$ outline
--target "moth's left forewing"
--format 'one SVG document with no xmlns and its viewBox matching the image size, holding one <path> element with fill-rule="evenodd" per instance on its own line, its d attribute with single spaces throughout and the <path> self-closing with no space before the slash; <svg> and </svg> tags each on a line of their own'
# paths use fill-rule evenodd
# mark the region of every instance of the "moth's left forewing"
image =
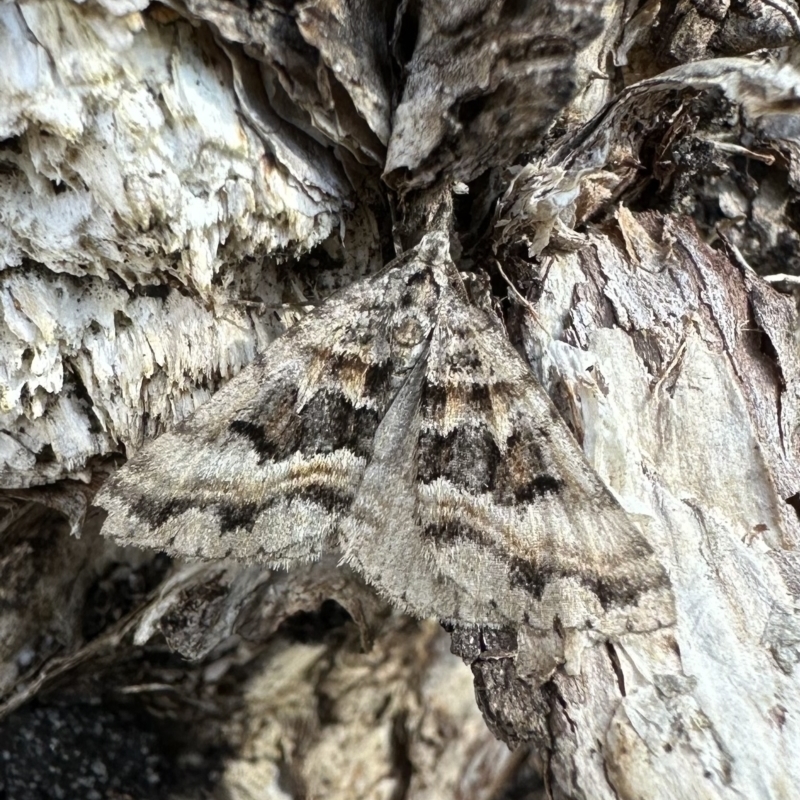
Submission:
<svg viewBox="0 0 800 800">
<path fill-rule="evenodd" d="M 461 621 L 485 624 L 510 618 L 538 629 L 569 628 L 592 629 L 605 635 L 650 630 L 673 622 L 672 597 L 667 576 L 648 544 L 593 470 L 541 386 L 490 317 L 453 294 L 443 300 L 420 390 L 420 412 L 416 482 L 418 527 L 426 562 L 459 588 L 459 592 L 481 600 L 458 604 L 476 617 Z"/>
</svg>

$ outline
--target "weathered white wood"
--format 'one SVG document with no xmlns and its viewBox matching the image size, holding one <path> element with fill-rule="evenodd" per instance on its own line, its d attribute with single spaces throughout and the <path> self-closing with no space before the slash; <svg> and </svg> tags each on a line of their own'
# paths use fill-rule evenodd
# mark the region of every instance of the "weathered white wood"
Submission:
<svg viewBox="0 0 800 800">
<path fill-rule="evenodd" d="M 527 4 L 401 4 L 401 12 L 418 14 L 418 48 L 405 72 L 386 63 L 399 41 L 385 39 L 394 9 L 376 2 L 303 1 L 288 16 L 283 5 L 190 0 L 152 7 L 136 0 L 35 0 L 0 6 L 0 484 L 5 491 L 0 520 L 0 714 L 69 676 L 135 657 L 161 638 L 205 666 L 185 669 L 193 700 L 209 703 L 225 721 L 220 734 L 237 747 L 220 784 L 230 797 L 495 797 L 520 759 L 491 738 L 474 703 L 469 674 L 434 627 L 390 616 L 351 575 L 327 564 L 288 576 L 235 565 L 176 565 L 160 589 L 137 594 L 137 604 L 95 638 L 81 640 L 85 594 L 114 568 L 135 579 L 149 563 L 147 554 L 121 552 L 97 536 L 100 520 L 90 516 L 79 542 L 45 505 L 61 509 L 76 527 L 113 451 L 132 447 L 186 416 L 315 301 L 380 264 L 389 215 L 377 180 L 381 169 L 401 192 L 446 175 L 466 181 L 514 156 L 528 134 L 545 130 L 529 110 L 546 111 L 582 43 L 575 73 L 580 90 L 559 120 L 561 135 L 515 177 L 498 210 L 493 243 L 507 278 L 519 344 L 576 431 L 591 462 L 668 566 L 678 608 L 677 651 L 667 635 L 635 638 L 586 655 L 578 675 L 557 673 L 546 694 L 512 721 L 541 736 L 544 772 L 553 796 L 584 798 L 794 798 L 800 795 L 798 515 L 800 484 L 800 330 L 796 302 L 765 284 L 757 272 L 793 272 L 798 239 L 790 214 L 800 188 L 800 144 L 796 127 L 797 53 L 789 49 L 766 58 L 713 58 L 791 41 L 794 5 L 666 2 L 548 5 L 549 33 L 569 34 L 571 46 L 548 59 L 513 51 L 514 14 Z M 314 609 L 335 596 L 357 622 L 336 639 L 306 644 L 271 635 L 294 612 Z M 658 211 L 638 212 L 643 177 L 677 167 L 689 182 Z M 247 671 L 239 708 L 227 704 L 219 683 L 237 666 Z M 697 204 L 718 204 L 719 221 L 689 222 Z M 538 74 L 538 95 L 506 81 L 528 70 Z M 734 159 L 755 165 L 756 185 L 744 181 Z M 697 96 L 726 98 L 706 117 Z M 487 98 L 474 117 L 458 111 L 477 97 Z M 515 246 L 529 256 L 513 270 Z M 646 140 L 661 158 L 646 163 Z M 782 241 L 789 261 L 775 270 Z"/>
<path fill-rule="evenodd" d="M 0 350 L 3 485 L 22 487 L 80 475 L 88 458 L 110 452 L 118 440 L 137 447 L 143 436 L 190 413 L 218 384 L 252 359 L 257 348 L 283 328 L 273 312 L 257 314 L 259 303 L 280 307 L 285 298 L 269 253 L 311 248 L 339 225 L 349 189 L 330 151 L 279 120 L 259 97 L 246 96 L 240 62 L 231 63 L 208 35 L 176 17 L 166 25 L 135 12 L 116 17 L 64 1 L 0 7 L 0 50 L 15 57 L 0 77 L 2 160 L 12 166 L 0 176 L 3 271 L 0 282 L 3 321 Z M 161 296 L 147 296 L 147 286 L 162 287 Z M 170 292 L 165 279 L 186 290 Z M 49 446 L 47 460 L 36 456 Z"/>
</svg>

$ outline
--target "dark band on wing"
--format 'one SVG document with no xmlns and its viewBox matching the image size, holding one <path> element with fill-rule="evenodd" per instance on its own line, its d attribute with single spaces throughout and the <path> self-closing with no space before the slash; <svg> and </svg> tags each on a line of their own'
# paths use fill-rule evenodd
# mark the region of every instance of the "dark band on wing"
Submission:
<svg viewBox="0 0 800 800">
<path fill-rule="evenodd" d="M 440 523 L 429 523 L 422 529 L 421 534 L 423 540 L 430 543 L 434 546 L 448 545 L 449 546 L 456 545 L 461 541 L 468 541 L 476 543 L 482 546 L 491 546 L 492 542 L 483 532 L 459 519 L 455 518 L 450 518 Z"/>
<path fill-rule="evenodd" d="M 283 381 L 275 384 L 271 391 L 261 399 L 261 406 L 253 412 L 231 421 L 227 427 L 230 432 L 248 439 L 256 452 L 260 464 L 270 461 L 278 461 L 286 459 L 295 451 L 302 432 L 302 422 L 295 410 L 299 387 L 292 381 Z"/>
<path fill-rule="evenodd" d="M 394 390 L 392 378 L 395 370 L 393 363 L 388 360 L 381 363 L 369 365 L 366 372 L 363 391 L 364 397 L 372 400 L 382 416 L 388 408 L 393 398 Z"/>
<path fill-rule="evenodd" d="M 443 426 L 448 397 L 460 405 L 469 409 L 475 414 L 487 414 L 492 411 L 491 393 L 490 389 L 486 384 L 478 383 L 468 383 L 457 386 L 452 385 L 447 387 L 427 381 L 422 385 L 420 404 L 423 418 L 429 427 Z M 493 391 L 497 391 L 499 387 L 494 387 Z"/>
<path fill-rule="evenodd" d="M 550 473 L 550 465 L 546 463 L 538 440 L 547 439 L 547 432 L 543 430 L 534 431 L 522 429 L 515 432 L 507 439 L 505 456 L 499 464 L 492 489 L 495 501 L 502 505 L 515 505 L 521 503 L 531 503 L 549 494 L 557 494 L 561 492 L 565 482 Z"/>
<path fill-rule="evenodd" d="M 484 426 L 467 425 L 455 428 L 444 436 L 434 429 L 422 431 L 419 436 L 417 453 L 418 479 L 426 484 L 443 477 L 455 486 L 473 494 L 491 491 L 502 455 L 491 432 Z"/>
<path fill-rule="evenodd" d="M 158 528 L 174 517 L 180 515 L 193 508 L 198 507 L 198 503 L 187 498 L 172 497 L 161 502 L 149 495 L 141 495 L 129 504 L 129 511 L 139 519 L 147 523 L 153 528 Z"/>
<path fill-rule="evenodd" d="M 388 407 L 393 393 L 392 389 L 393 363 L 388 359 L 379 363 L 365 362 L 361 357 L 351 353 L 324 353 L 322 358 L 326 366 L 325 378 L 320 382 L 324 385 L 349 384 L 358 385 L 363 378 L 363 387 L 359 391 L 361 397 L 375 405 L 382 415 Z M 366 342 L 358 342 L 360 346 L 365 346 Z"/>
<path fill-rule="evenodd" d="M 346 447 L 357 456 L 363 458 L 371 458 L 374 438 L 382 414 L 376 409 L 362 406 L 356 408 L 349 399 L 339 392 L 326 389 L 318 392 L 302 409 L 300 431 L 295 449 L 306 455 L 313 455 L 330 453 Z"/>
<path fill-rule="evenodd" d="M 238 505 L 231 503 L 220 503 L 217 507 L 217 516 L 220 528 L 220 534 L 225 534 L 238 529 L 243 529 L 249 532 L 252 532 L 257 517 L 261 510 L 259 504 L 251 503 L 245 503 Z"/>
<path fill-rule="evenodd" d="M 353 501 L 353 493 L 330 486 L 312 484 L 274 495 L 262 503 L 248 503 L 238 504 L 223 502 L 200 503 L 186 498 L 171 498 L 160 503 L 151 497 L 139 497 L 130 507 L 132 514 L 156 528 L 162 526 L 171 519 L 195 508 L 200 511 L 215 510 L 221 535 L 241 529 L 251 532 L 259 515 L 282 502 L 286 502 L 290 505 L 301 501 L 313 503 L 329 514 L 338 515 L 348 510 Z"/>
<path fill-rule="evenodd" d="M 523 559 L 513 558 L 510 562 L 509 579 L 512 587 L 522 589 L 531 595 L 535 600 L 541 600 L 546 587 L 557 578 L 575 578 L 596 596 L 604 610 L 608 611 L 611 607 L 626 607 L 638 605 L 639 597 L 649 590 L 669 587 L 669 581 L 664 570 L 654 571 L 651 577 L 647 579 L 640 575 L 629 578 L 622 576 L 599 576 L 574 570 L 563 570 L 551 565 L 536 565 Z"/>
<path fill-rule="evenodd" d="M 394 389 L 392 385 L 393 367 L 390 361 L 368 364 L 355 355 L 322 353 L 320 357 L 326 364 L 326 378 L 320 381 L 322 388 L 298 411 L 298 388 L 292 379 L 277 383 L 267 395 L 260 398 L 260 406 L 229 422 L 228 431 L 249 440 L 257 454 L 260 464 L 285 460 L 298 451 L 306 456 L 329 453 L 345 447 L 361 458 L 371 457 L 374 435 L 379 423 L 390 403 Z M 337 388 L 337 384 L 356 386 L 365 403 L 355 406 L 345 392 Z"/>
<path fill-rule="evenodd" d="M 354 495 L 349 491 L 326 485 L 312 484 L 295 490 L 288 496 L 292 502 L 299 501 L 311 502 L 321 507 L 330 514 L 341 514 L 347 511 L 353 503 Z"/>
<path fill-rule="evenodd" d="M 221 503 L 216 506 L 221 535 L 236 529 L 252 531 L 259 515 L 283 502 L 289 503 L 287 509 L 298 502 L 307 502 L 315 504 L 329 514 L 337 516 L 348 510 L 353 501 L 353 493 L 329 486 L 313 484 L 293 489 L 289 493 L 277 494 L 261 504 L 250 503 L 240 506 Z"/>
<path fill-rule="evenodd" d="M 306 456 L 330 453 L 345 447 L 359 457 L 368 458 L 372 455 L 373 439 L 381 417 L 380 409 L 355 405 L 344 395 L 334 390 L 324 389 L 317 392 L 298 414 L 294 407 L 297 391 L 295 386 L 291 404 L 268 404 L 278 410 L 278 414 L 272 417 L 267 413 L 259 413 L 259 420 L 241 419 L 232 420 L 228 427 L 230 432 L 248 439 L 257 453 L 260 464 L 288 459 L 292 454 L 299 452 Z"/>
<path fill-rule="evenodd" d="M 500 448 L 489 426 L 493 411 L 492 398 L 503 397 L 505 407 L 515 395 L 515 389 L 500 382 L 489 386 L 483 383 L 452 384 L 445 386 L 427 381 L 423 385 L 420 402 L 423 427 L 418 444 L 418 479 L 427 484 L 441 477 L 469 493 L 491 492 L 496 503 L 507 506 L 533 502 L 547 495 L 560 493 L 564 485 L 563 480 L 552 474 L 539 443 L 548 441 L 549 435 L 543 428 L 516 430 Z M 445 427 L 448 399 L 454 408 L 468 408 L 474 416 L 473 420 L 463 423 L 444 434 L 438 431 Z"/>
</svg>

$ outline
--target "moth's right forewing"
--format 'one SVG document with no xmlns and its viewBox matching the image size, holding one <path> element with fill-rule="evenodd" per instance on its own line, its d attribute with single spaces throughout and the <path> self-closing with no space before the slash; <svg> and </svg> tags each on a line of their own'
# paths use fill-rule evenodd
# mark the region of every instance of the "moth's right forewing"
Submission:
<svg viewBox="0 0 800 800">
<path fill-rule="evenodd" d="M 243 371 L 179 427 L 147 445 L 106 483 L 95 502 L 110 512 L 103 531 L 121 543 L 149 547 L 180 555 L 208 558 L 228 557 L 280 564 L 316 559 L 325 549 L 336 546 L 337 521 L 349 510 L 373 451 L 373 441 L 380 422 L 424 344 L 436 303 L 435 288 L 428 267 L 410 258 L 373 279 L 361 282 L 335 296 L 269 347 L 261 359 Z"/>
</svg>

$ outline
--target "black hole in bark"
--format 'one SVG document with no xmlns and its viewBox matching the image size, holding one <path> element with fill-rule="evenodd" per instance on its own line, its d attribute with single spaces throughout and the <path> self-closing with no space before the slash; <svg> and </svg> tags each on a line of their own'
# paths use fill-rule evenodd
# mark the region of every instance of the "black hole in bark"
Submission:
<svg viewBox="0 0 800 800">
<path fill-rule="evenodd" d="M 418 35 L 419 25 L 417 15 L 408 9 L 402 18 L 399 32 L 396 41 L 396 56 L 400 63 L 404 65 L 410 61 L 413 55 Z"/>
<path fill-rule="evenodd" d="M 395 778 L 397 782 L 393 796 L 398 798 L 407 797 L 414 770 L 414 765 L 410 758 L 411 738 L 409 734 L 407 712 L 401 712 L 392 721 L 391 739 L 392 757 Z"/>
<path fill-rule="evenodd" d="M 788 202 L 786 208 L 786 216 L 790 224 L 796 231 L 800 232 L 800 199 L 795 199 Z"/>
<path fill-rule="evenodd" d="M 487 96 L 481 96 L 462 102 L 458 110 L 458 118 L 461 123 L 466 124 L 472 121 L 481 113 L 487 102 Z"/>
<path fill-rule="evenodd" d="M 303 644 L 310 644 L 323 642 L 330 631 L 340 628 L 353 619 L 344 607 L 334 600 L 326 599 L 316 611 L 301 611 L 287 618 L 279 627 L 279 632 L 291 639 Z"/>
<path fill-rule="evenodd" d="M 789 497 L 785 500 L 794 510 L 799 519 L 800 517 L 800 492 L 799 492 Z"/>
<path fill-rule="evenodd" d="M 611 642 L 607 642 L 606 645 L 607 650 L 611 664 L 616 676 L 620 692 L 620 693 L 625 698 L 626 694 L 624 676 L 618 654 L 617 654 L 616 650 Z"/>
<path fill-rule="evenodd" d="M 457 194 L 453 195 L 453 204 L 454 220 L 457 231 L 462 231 L 469 232 L 471 219 L 472 197 L 468 194 Z"/>
<path fill-rule="evenodd" d="M 516 18 L 524 16 L 529 10 L 531 4 L 530 0 L 506 0 L 502 7 L 501 14 L 501 18 Z"/>
<path fill-rule="evenodd" d="M 121 331 L 130 327 L 131 327 L 132 323 L 131 319 L 123 311 L 118 310 L 114 312 L 114 324 L 117 331 Z"/>
<path fill-rule="evenodd" d="M 42 448 L 37 454 L 37 462 L 40 464 L 46 464 L 53 463 L 57 460 L 51 444 L 47 443 Z"/>
<path fill-rule="evenodd" d="M 150 284 L 137 287 L 137 294 L 152 298 L 161 299 L 166 299 L 170 293 L 171 289 L 169 285 L 165 283 L 159 284 Z"/>
<path fill-rule="evenodd" d="M 779 361 L 779 356 L 769 336 L 766 332 L 762 331 L 760 338 L 760 351 L 775 364 Z"/>
<path fill-rule="evenodd" d="M 21 154 L 23 152 L 23 148 L 20 136 L 14 136 L 0 140 L 0 148 L 11 153 Z M 5 168 L 8 165 L 4 165 Z"/>
<path fill-rule="evenodd" d="M 82 613 L 82 634 L 85 641 L 91 640 L 118 621 L 145 600 L 146 596 L 166 577 L 172 562 L 166 554 L 157 554 L 153 559 L 136 568 L 120 563 L 114 563 L 98 578 L 86 593 Z"/>
</svg>

